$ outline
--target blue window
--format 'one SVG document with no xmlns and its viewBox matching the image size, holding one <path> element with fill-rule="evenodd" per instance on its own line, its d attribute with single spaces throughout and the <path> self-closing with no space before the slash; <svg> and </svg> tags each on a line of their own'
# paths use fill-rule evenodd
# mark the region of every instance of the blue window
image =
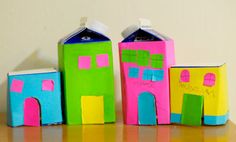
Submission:
<svg viewBox="0 0 236 142">
<path fill-rule="evenodd" d="M 143 75 L 142 79 L 145 80 L 155 81 L 159 81 L 163 80 L 164 76 L 164 70 L 158 70 L 144 69 L 143 74 Z"/>
<path fill-rule="evenodd" d="M 148 69 L 144 69 L 143 74 L 143 75 L 142 79 L 145 80 L 152 80 L 152 73 L 153 75 L 152 70 Z"/>
<path fill-rule="evenodd" d="M 164 70 L 153 70 L 152 81 L 159 81 L 163 80 L 164 76 Z"/>
<path fill-rule="evenodd" d="M 139 68 L 129 68 L 128 76 L 131 78 L 138 78 L 139 74 Z"/>
</svg>

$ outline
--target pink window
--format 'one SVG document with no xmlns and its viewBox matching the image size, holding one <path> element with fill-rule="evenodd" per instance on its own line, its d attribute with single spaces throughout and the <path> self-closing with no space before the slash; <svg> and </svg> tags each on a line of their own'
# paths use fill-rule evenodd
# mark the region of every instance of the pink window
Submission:
<svg viewBox="0 0 236 142">
<path fill-rule="evenodd" d="M 181 72 L 180 81 L 183 82 L 189 82 L 190 80 L 190 74 L 188 70 L 184 70 Z"/>
<path fill-rule="evenodd" d="M 79 56 L 78 61 L 78 65 L 79 69 L 90 69 L 91 67 L 91 57 L 89 56 Z"/>
<path fill-rule="evenodd" d="M 204 85 L 205 86 L 209 86 L 210 87 L 215 85 L 215 79 L 216 81 L 215 74 L 211 73 L 207 73 L 206 75 L 205 73 L 204 80 L 203 86 Z"/>
<path fill-rule="evenodd" d="M 54 89 L 54 81 L 52 80 L 43 80 L 42 85 L 42 90 L 45 91 L 53 91 Z"/>
<path fill-rule="evenodd" d="M 23 88 L 24 84 L 24 82 L 20 80 L 14 79 L 13 78 L 10 89 L 11 92 L 22 93 Z"/>
<path fill-rule="evenodd" d="M 101 55 L 97 55 L 96 58 L 97 67 L 104 67 L 109 66 L 109 59 L 108 54 L 99 54 Z"/>
</svg>

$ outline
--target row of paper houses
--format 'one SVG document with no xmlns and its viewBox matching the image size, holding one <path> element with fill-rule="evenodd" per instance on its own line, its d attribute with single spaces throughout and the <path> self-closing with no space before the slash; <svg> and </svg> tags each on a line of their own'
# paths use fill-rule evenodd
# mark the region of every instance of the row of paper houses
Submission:
<svg viewBox="0 0 236 142">
<path fill-rule="evenodd" d="M 221 125 L 226 123 L 228 119 L 228 99 L 226 75 L 226 64 L 214 65 L 185 66 L 175 65 L 174 43 L 173 40 L 160 34 L 152 29 L 148 21 L 141 20 L 140 25 L 128 27 L 122 34 L 124 39 L 119 45 L 120 65 L 122 96 L 123 119 L 125 124 L 142 125 L 151 125 L 176 123 L 190 125 Z M 115 88 L 114 81 L 112 47 L 111 40 L 105 34 L 103 24 L 97 22 L 89 25 L 83 24 L 83 26 L 76 31 L 59 41 L 58 47 L 59 63 L 59 71 L 52 69 L 45 69 L 26 71 L 10 72 L 8 75 L 8 97 L 7 101 L 8 109 L 8 125 L 15 127 L 23 125 L 34 126 L 58 124 L 64 123 L 69 124 L 101 124 L 115 122 L 116 118 L 115 105 Z"/>
</svg>

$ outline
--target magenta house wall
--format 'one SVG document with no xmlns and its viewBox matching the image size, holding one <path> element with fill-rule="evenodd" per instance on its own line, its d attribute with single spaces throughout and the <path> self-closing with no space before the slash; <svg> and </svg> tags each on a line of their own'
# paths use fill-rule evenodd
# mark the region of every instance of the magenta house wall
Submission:
<svg viewBox="0 0 236 142">
<path fill-rule="evenodd" d="M 138 98 L 141 93 L 147 92 L 153 95 L 155 99 L 156 116 L 157 120 L 157 124 L 170 124 L 170 115 L 169 80 L 169 67 L 175 63 L 174 50 L 174 42 L 170 39 L 171 40 L 159 41 L 147 41 L 131 42 L 119 42 L 120 66 L 121 71 L 122 91 L 123 110 L 124 122 L 127 124 L 139 124 L 138 111 Z M 148 65 L 142 65 L 142 58 L 146 61 L 148 60 Z"/>
</svg>

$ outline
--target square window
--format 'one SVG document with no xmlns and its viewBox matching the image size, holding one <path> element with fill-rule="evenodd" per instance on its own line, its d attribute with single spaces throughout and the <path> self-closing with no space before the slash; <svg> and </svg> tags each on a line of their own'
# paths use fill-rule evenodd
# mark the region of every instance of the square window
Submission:
<svg viewBox="0 0 236 142">
<path fill-rule="evenodd" d="M 91 67 L 91 57 L 89 56 L 79 56 L 78 63 L 79 70 L 80 69 L 90 69 Z"/>
<path fill-rule="evenodd" d="M 138 78 L 139 74 L 139 69 L 137 68 L 129 68 L 129 71 L 128 76 L 131 78 Z"/>
<path fill-rule="evenodd" d="M 145 50 L 138 50 L 138 56 L 137 54 L 138 60 L 137 58 L 138 65 L 143 66 L 148 66 L 149 65 L 149 61 L 150 55 L 149 51 Z"/>
<path fill-rule="evenodd" d="M 96 58 L 97 66 L 100 67 L 104 67 L 109 66 L 109 58 L 108 54 L 99 54 L 101 55 L 97 55 Z"/>
<path fill-rule="evenodd" d="M 153 76 L 152 70 L 146 69 L 144 69 L 143 74 L 143 78 L 141 79 L 146 80 L 152 80 L 152 74 Z"/>
<path fill-rule="evenodd" d="M 54 81 L 52 80 L 43 80 L 42 83 L 42 90 L 45 91 L 54 91 Z"/>
<path fill-rule="evenodd" d="M 161 54 L 155 54 L 151 55 L 151 66 L 154 68 L 162 68 L 163 66 L 163 55 Z"/>
<path fill-rule="evenodd" d="M 152 61 L 153 60 L 163 61 L 164 58 L 162 54 L 152 54 L 151 57 Z"/>
<path fill-rule="evenodd" d="M 122 52 L 122 56 L 121 54 L 122 58 L 122 62 L 136 62 L 137 57 L 136 52 L 136 50 L 123 49 Z"/>
<path fill-rule="evenodd" d="M 164 76 L 164 70 L 153 70 L 152 82 L 153 81 L 159 81 L 163 80 Z"/>
<path fill-rule="evenodd" d="M 22 93 L 23 90 L 24 82 L 20 80 L 13 79 L 11 85 L 10 90 L 11 92 Z"/>
<path fill-rule="evenodd" d="M 155 68 L 163 68 L 163 61 L 152 61 L 151 64 L 152 67 Z"/>
</svg>

